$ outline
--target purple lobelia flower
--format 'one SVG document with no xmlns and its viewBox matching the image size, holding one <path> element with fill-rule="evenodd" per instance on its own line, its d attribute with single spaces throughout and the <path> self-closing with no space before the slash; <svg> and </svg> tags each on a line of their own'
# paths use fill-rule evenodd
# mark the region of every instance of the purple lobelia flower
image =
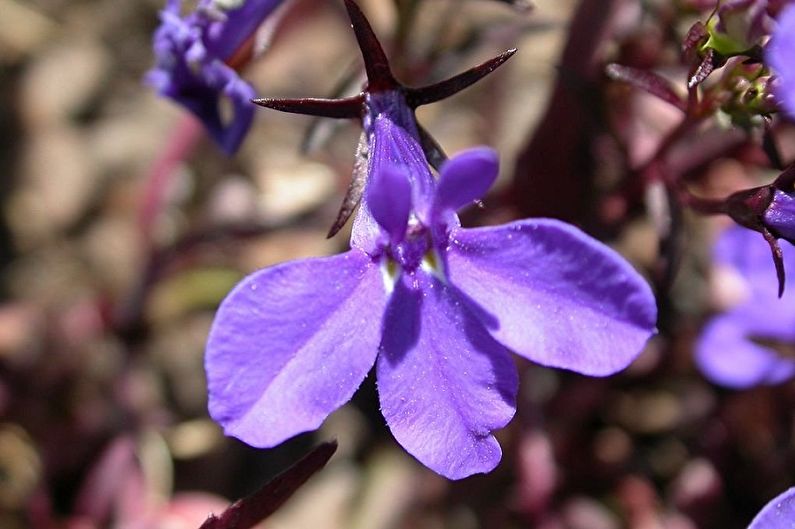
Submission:
<svg viewBox="0 0 795 529">
<path fill-rule="evenodd" d="M 348 401 L 375 362 L 382 411 L 397 441 L 425 465 L 453 480 L 495 468 L 502 453 L 491 432 L 506 425 L 514 414 L 517 375 L 506 348 L 542 364 L 594 375 L 609 375 L 631 363 L 652 332 L 656 317 L 652 293 L 640 276 L 614 252 L 570 226 L 554 220 L 526 220 L 491 228 L 461 229 L 454 211 L 482 195 L 497 174 L 496 154 L 481 147 L 456 156 L 443 166 L 438 186 L 432 179 L 417 140 L 388 114 L 375 117 L 372 130 L 374 154 L 366 197 L 355 222 L 350 251 L 337 256 L 296 261 L 253 273 L 237 286 L 221 305 L 209 337 L 206 358 L 211 414 L 228 433 L 256 446 L 271 447 L 301 432 L 317 428 L 333 410 Z"/>
<path fill-rule="evenodd" d="M 776 74 L 774 85 L 775 93 L 783 109 L 791 118 L 795 119 L 795 5 L 789 5 L 781 12 L 777 19 L 777 24 L 770 41 L 766 47 L 765 52 L 766 61 Z"/>
<path fill-rule="evenodd" d="M 776 497 L 766 504 L 749 525 L 748 529 L 792 529 L 795 525 L 795 488 L 791 488 Z"/>
<path fill-rule="evenodd" d="M 410 453 L 431 469 L 453 480 L 494 469 L 502 454 L 493 432 L 509 423 L 514 413 L 518 379 L 508 349 L 539 363 L 598 376 L 612 374 L 632 362 L 654 330 L 657 309 L 649 286 L 617 253 L 565 223 L 547 219 L 525 220 L 490 228 L 464 229 L 455 212 L 483 196 L 499 172 L 496 152 L 484 147 L 468 150 L 441 164 L 439 182 L 431 174 L 421 133 L 406 94 L 417 94 L 395 84 L 379 48 L 365 52 L 370 83 L 362 98 L 367 153 L 365 193 L 353 226 L 350 251 L 333 257 L 298 260 L 255 272 L 243 280 L 221 304 L 209 336 L 206 357 L 210 414 L 229 434 L 257 447 L 271 447 L 297 434 L 317 428 L 330 413 L 348 401 L 374 365 L 381 408 L 394 437 Z M 354 4 L 347 2 L 361 42 L 370 38 Z M 297 110 L 297 102 L 270 102 L 272 106 Z M 330 102 L 306 101 L 329 114 Z"/>
<path fill-rule="evenodd" d="M 261 24 L 284 0 L 200 0 L 195 11 L 184 17 L 181 16 L 181 0 L 169 0 L 161 14 L 161 25 L 153 36 L 156 65 L 145 78 L 162 95 L 172 98 L 195 114 L 203 123 L 210 134 L 224 151 L 231 154 L 237 150 L 252 122 L 254 109 L 251 100 L 255 95 L 254 89 L 245 81 L 240 78 L 235 68 L 241 66 L 238 62 L 245 62 L 247 43 Z M 226 97 L 231 104 L 233 116 L 226 120 L 222 115 L 221 102 Z"/>
<path fill-rule="evenodd" d="M 795 292 L 788 290 L 779 300 L 777 284 L 773 279 L 774 266 L 770 259 L 770 251 L 765 242 L 754 233 L 739 227 L 734 227 L 722 233 L 715 246 L 714 257 L 717 264 L 735 272 L 743 281 L 745 292 L 743 301 L 728 311 L 713 318 L 706 324 L 696 344 L 696 363 L 706 377 L 716 383 L 732 388 L 745 388 L 759 385 L 780 383 L 795 375 L 795 358 L 782 356 L 773 346 L 795 343 Z M 795 253 L 790 246 L 782 250 L 784 263 L 790 267 L 795 266 Z"/>
</svg>

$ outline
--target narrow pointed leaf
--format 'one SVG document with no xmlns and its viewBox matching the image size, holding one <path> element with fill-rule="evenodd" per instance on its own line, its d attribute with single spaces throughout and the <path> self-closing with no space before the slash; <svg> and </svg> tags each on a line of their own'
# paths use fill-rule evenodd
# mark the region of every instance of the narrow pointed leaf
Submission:
<svg viewBox="0 0 795 529">
<path fill-rule="evenodd" d="M 494 0 L 502 3 L 507 4 L 519 11 L 526 12 L 533 10 L 535 6 L 528 0 Z"/>
<path fill-rule="evenodd" d="M 683 111 L 686 109 L 686 103 L 672 88 L 668 81 L 653 72 L 633 68 L 613 63 L 607 66 L 605 70 L 608 77 L 614 80 L 625 82 L 654 96 L 670 104 Z"/>
<path fill-rule="evenodd" d="M 266 483 L 257 491 L 233 504 L 219 516 L 212 515 L 201 525 L 200 529 L 249 529 L 254 526 L 273 513 L 286 501 L 310 478 L 325 466 L 337 448 L 337 441 L 323 443 L 314 449 L 300 460 L 270 481 Z"/>
</svg>

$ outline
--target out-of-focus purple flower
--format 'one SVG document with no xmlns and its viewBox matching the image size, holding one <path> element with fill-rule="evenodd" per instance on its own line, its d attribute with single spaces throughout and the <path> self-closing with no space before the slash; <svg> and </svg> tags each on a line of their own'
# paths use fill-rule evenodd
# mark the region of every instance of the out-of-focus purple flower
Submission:
<svg viewBox="0 0 795 529">
<path fill-rule="evenodd" d="M 492 432 L 508 424 L 514 413 L 518 379 L 507 349 L 539 363 L 597 376 L 609 375 L 629 365 L 654 330 L 657 309 L 649 286 L 619 254 L 565 223 L 547 219 L 525 220 L 491 228 L 462 229 L 455 212 L 483 196 L 499 172 L 496 152 L 482 146 L 457 155 L 442 166 L 438 183 L 433 177 L 424 154 L 414 113 L 399 88 L 367 93 L 364 124 L 369 153 L 367 188 L 353 227 L 350 251 L 336 256 L 295 261 L 255 272 L 243 280 L 222 303 L 210 332 L 206 356 L 210 413 L 229 434 L 258 447 L 272 447 L 299 433 L 317 428 L 330 413 L 347 402 L 375 363 L 381 409 L 397 442 L 426 466 L 453 480 L 494 469 L 502 452 Z"/>
<path fill-rule="evenodd" d="M 774 87 L 777 96 L 783 109 L 791 118 L 795 118 L 795 5 L 790 5 L 781 12 L 777 20 L 777 24 L 770 41 L 765 50 L 766 61 L 775 72 L 776 76 Z"/>
<path fill-rule="evenodd" d="M 231 154 L 236 151 L 251 125 L 255 106 L 250 102 L 255 95 L 254 89 L 238 75 L 236 69 L 239 65 L 231 63 L 266 17 L 282 4 L 283 0 L 200 0 L 195 11 L 183 17 L 181 13 L 181 0 L 169 0 L 161 13 L 161 25 L 155 33 L 153 42 L 157 65 L 146 75 L 146 80 L 162 95 L 172 98 L 195 114 L 203 123 L 211 135 L 224 151 Z M 225 117 L 221 107 L 224 97 L 231 105 L 232 117 Z"/>
<path fill-rule="evenodd" d="M 726 267 L 739 275 L 744 281 L 746 295 L 742 302 L 728 311 L 713 318 L 706 324 L 696 345 L 696 363 L 705 376 L 714 382 L 731 388 L 744 388 L 760 385 L 781 383 L 795 375 L 795 359 L 784 357 L 772 347 L 772 343 L 787 344 L 795 343 L 795 293 L 791 289 L 779 297 L 768 245 L 756 233 L 735 226 L 721 234 L 714 249 L 714 259 L 717 265 Z M 782 248 L 784 261 L 787 267 L 795 267 L 795 253 L 791 247 Z"/>
<path fill-rule="evenodd" d="M 752 521 L 747 529 L 792 529 L 795 525 L 795 487 L 789 489 L 773 499 L 768 503 L 763 508 Z"/>
</svg>

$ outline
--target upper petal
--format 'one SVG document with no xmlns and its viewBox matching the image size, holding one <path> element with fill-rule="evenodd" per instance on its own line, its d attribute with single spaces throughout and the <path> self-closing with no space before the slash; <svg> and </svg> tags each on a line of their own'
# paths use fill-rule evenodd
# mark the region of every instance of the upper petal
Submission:
<svg viewBox="0 0 795 529">
<path fill-rule="evenodd" d="M 747 529 L 792 529 L 795 518 L 795 486 L 774 498 L 758 513 Z"/>
<path fill-rule="evenodd" d="M 384 320 L 384 334 L 377 363 L 377 379 L 382 411 L 395 438 L 406 450 L 431 469 L 451 479 L 458 479 L 492 470 L 500 461 L 501 450 L 492 432 L 506 425 L 515 413 L 515 397 L 518 383 L 515 367 L 505 349 L 493 340 L 472 312 L 469 302 L 454 289 L 425 273 L 419 272 L 413 275 L 403 274 L 393 292 Z"/>
<path fill-rule="evenodd" d="M 497 319 L 488 328 L 496 339 L 519 354 L 544 365 L 569 369 L 585 374 L 599 376 L 611 374 L 627 366 L 639 354 L 647 339 L 655 332 L 656 304 L 649 285 L 619 254 L 568 224 L 550 219 L 532 219 L 492 228 L 454 230 L 451 234 L 446 263 L 449 280 Z"/>
<path fill-rule="evenodd" d="M 436 212 L 448 210 L 455 211 L 484 196 L 493 183 L 497 176 L 499 168 L 498 154 L 493 149 L 486 147 L 477 147 L 462 152 L 445 162 L 441 169 L 439 183 L 434 197 L 433 208 Z"/>
<path fill-rule="evenodd" d="M 405 235 L 411 209 L 411 186 L 406 172 L 396 165 L 385 165 L 378 172 L 371 175 L 367 190 L 367 205 L 374 219 L 389 234 L 391 242 L 396 243 L 401 242 Z"/>
<path fill-rule="evenodd" d="M 383 280 L 378 266 L 364 253 L 355 249 L 343 254 L 331 257 L 290 262 L 253 273 L 243 280 L 221 304 L 210 332 L 205 357 L 211 416 L 224 427 L 226 433 L 257 447 L 273 446 L 301 432 L 317 428 L 330 413 L 349 400 L 373 364 L 377 353 L 386 298 Z"/>
</svg>

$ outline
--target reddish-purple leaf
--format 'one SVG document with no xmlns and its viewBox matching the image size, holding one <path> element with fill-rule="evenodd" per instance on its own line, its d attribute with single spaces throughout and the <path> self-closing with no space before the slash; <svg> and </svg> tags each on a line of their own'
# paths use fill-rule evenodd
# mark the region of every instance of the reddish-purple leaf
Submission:
<svg viewBox="0 0 795 529">
<path fill-rule="evenodd" d="M 235 502 L 219 516 L 212 515 L 201 525 L 200 529 L 249 529 L 263 520 L 274 512 L 294 494 L 310 477 L 323 468 L 336 450 L 337 446 L 336 441 L 331 441 L 320 445 L 296 463 L 264 485 L 258 490 L 252 494 Z"/>
<path fill-rule="evenodd" d="M 495 0 L 503 3 L 508 4 L 519 11 L 528 12 L 535 8 L 530 0 Z"/>
<path fill-rule="evenodd" d="M 673 90 L 668 81 L 651 71 L 639 70 L 634 68 L 611 63 L 605 69 L 607 75 L 612 79 L 628 83 L 635 87 L 645 91 L 680 109 L 685 112 L 686 106 L 686 102 Z"/>
</svg>

